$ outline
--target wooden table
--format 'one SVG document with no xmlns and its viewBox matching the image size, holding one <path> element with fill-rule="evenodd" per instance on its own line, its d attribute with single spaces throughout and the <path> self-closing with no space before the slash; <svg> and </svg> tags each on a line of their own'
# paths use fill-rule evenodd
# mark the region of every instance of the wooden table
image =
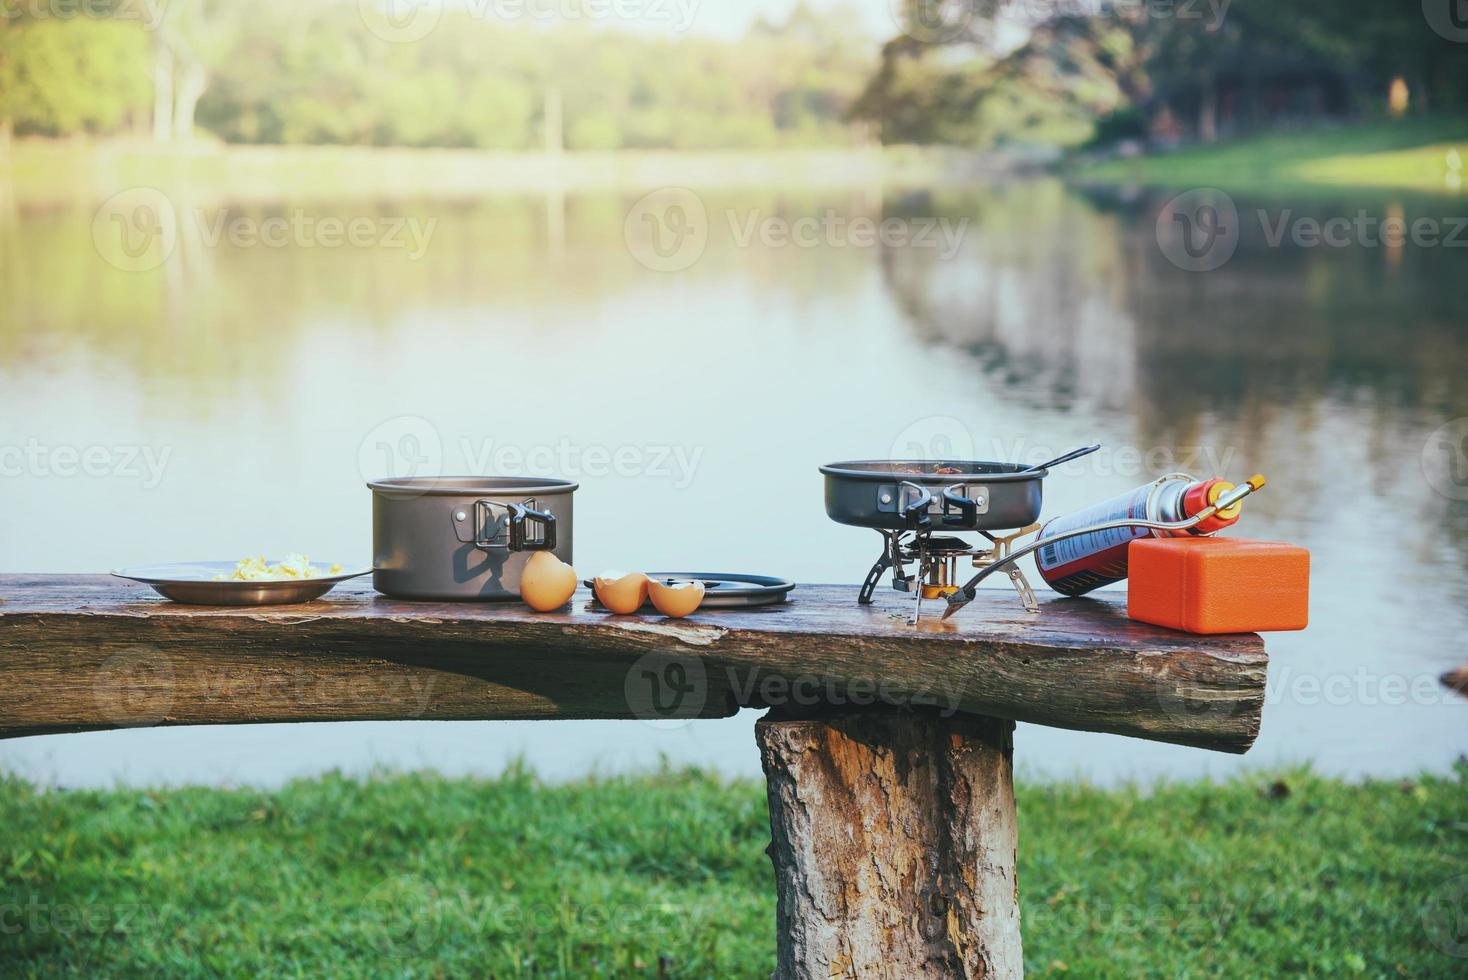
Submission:
<svg viewBox="0 0 1468 980">
<path fill-rule="evenodd" d="M 102 576 L 0 575 L 0 737 L 139 726 L 347 720 L 456 719 L 671 719 L 728 716 L 744 706 L 770 709 L 755 727 L 768 786 L 778 907 L 778 976 L 1021 976 L 1011 741 L 1014 721 L 1121 734 L 1227 752 L 1245 752 L 1258 734 L 1268 660 L 1257 635 L 1198 637 L 1132 623 L 1116 599 L 1051 599 L 1032 615 L 1007 591 L 986 592 L 951 621 L 906 625 L 911 599 L 880 591 L 876 605 L 858 606 L 855 586 L 800 586 L 786 605 L 750 610 L 702 611 L 684 620 L 610 616 L 591 607 L 583 590 L 561 614 L 536 614 L 519 605 L 392 601 L 355 582 L 307 605 L 237 609 L 174 605 L 141 586 Z"/>
</svg>

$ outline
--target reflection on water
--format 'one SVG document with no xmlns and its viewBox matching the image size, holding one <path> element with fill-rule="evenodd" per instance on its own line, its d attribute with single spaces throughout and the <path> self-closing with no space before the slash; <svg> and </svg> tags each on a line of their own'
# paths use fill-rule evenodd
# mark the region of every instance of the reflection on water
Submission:
<svg viewBox="0 0 1468 980">
<path fill-rule="evenodd" d="M 170 192 L 179 232 L 170 257 L 156 269 L 127 272 L 104 261 L 93 239 L 93 205 L 30 205 L 0 196 L 0 446 L 31 446 L 39 456 L 3 477 L 5 571 L 86 571 L 132 563 L 305 549 L 322 558 L 356 562 L 369 556 L 365 468 L 411 433 L 446 470 L 553 469 L 582 480 L 575 537 L 581 567 L 703 566 L 854 583 L 876 554 L 877 538 L 825 520 L 815 465 L 829 459 L 921 450 L 1034 460 L 1095 439 L 1108 448 L 1047 480 L 1047 514 L 1061 513 L 1173 469 L 1268 474 L 1271 486 L 1251 501 L 1241 533 L 1303 542 L 1314 555 L 1313 627 L 1271 638 L 1271 687 L 1262 738 L 1243 765 L 1312 760 L 1326 771 L 1393 773 L 1446 766 L 1463 748 L 1463 702 L 1437 689 L 1436 674 L 1467 659 L 1468 492 L 1428 440 L 1440 426 L 1468 415 L 1468 330 L 1461 299 L 1466 251 L 1449 247 L 1270 245 L 1266 221 L 1357 214 L 1445 217 L 1443 202 L 1341 193 L 1335 200 L 1236 202 L 1244 230 L 1236 254 L 1213 273 L 1181 272 L 1157 246 L 1158 199 L 1036 182 L 929 194 L 700 192 L 708 244 L 685 268 L 662 272 L 640 264 L 625 243 L 635 193 L 231 204 L 227 196 Z M 669 732 L 628 723 L 310 727 L 282 729 L 131 732 L 21 740 L 0 745 L 0 761 L 29 774 L 78 781 L 232 778 L 253 780 L 372 760 L 474 771 L 521 751 L 550 775 L 656 763 L 659 754 L 755 774 L 757 760 L 746 717 Z M 1230 771 L 1237 761 L 1184 749 L 1026 727 L 1018 742 L 1022 770 L 1097 777 Z M 942 220 L 964 232 L 957 248 L 861 245 L 830 219 Z M 329 218 L 432 229 L 421 249 L 329 245 L 302 228 Z M 116 454 L 92 474 L 56 474 L 54 447 L 100 447 Z M 293 230 L 278 247 L 217 234 L 231 220 L 259 229 L 270 219 Z M 760 233 L 815 217 L 821 230 L 797 244 Z M 129 446 L 167 461 L 156 478 L 121 465 Z M 597 462 L 621 448 L 632 468 Z"/>
</svg>

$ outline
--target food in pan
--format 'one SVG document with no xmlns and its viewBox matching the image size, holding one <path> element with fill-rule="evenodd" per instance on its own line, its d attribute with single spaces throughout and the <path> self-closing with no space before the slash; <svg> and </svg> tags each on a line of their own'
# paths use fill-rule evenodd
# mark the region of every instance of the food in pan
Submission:
<svg viewBox="0 0 1468 980">
<path fill-rule="evenodd" d="M 702 582 L 689 580 L 685 581 L 661 582 L 649 581 L 649 594 L 654 607 L 664 615 L 675 618 L 686 616 L 696 610 L 702 602 L 705 594 L 705 587 Z"/>
<path fill-rule="evenodd" d="M 566 604 L 574 592 L 577 584 L 574 568 L 558 558 L 550 551 L 536 551 L 530 557 L 521 572 L 520 581 L 520 593 L 523 600 L 535 611 L 545 612 L 557 609 Z"/>
<path fill-rule="evenodd" d="M 246 557 L 238 562 L 231 573 L 214 575 L 214 581 L 276 581 L 309 579 L 338 575 L 343 570 L 341 565 L 335 564 L 324 570 L 310 564 L 309 556 L 298 553 L 290 553 L 284 560 L 270 565 L 263 556 Z"/>
</svg>

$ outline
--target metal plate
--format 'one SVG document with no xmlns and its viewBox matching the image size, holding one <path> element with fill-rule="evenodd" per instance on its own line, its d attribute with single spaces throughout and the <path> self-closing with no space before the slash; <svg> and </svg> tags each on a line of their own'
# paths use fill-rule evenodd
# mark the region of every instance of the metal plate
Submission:
<svg viewBox="0 0 1468 980">
<path fill-rule="evenodd" d="M 370 568 L 359 568 L 333 575 L 314 578 L 265 581 L 215 581 L 213 576 L 232 573 L 238 563 L 231 561 L 204 561 L 141 566 L 114 570 L 111 575 L 145 584 L 170 600 L 192 604 L 234 606 L 271 605 L 306 602 L 320 597 L 340 582 L 371 573 Z M 323 567 L 331 568 L 332 562 L 312 562 Z"/>
<path fill-rule="evenodd" d="M 794 582 L 776 577 L 730 573 L 686 572 L 659 572 L 646 573 L 651 580 L 665 582 L 676 580 L 682 581 L 697 580 L 705 585 L 705 597 L 699 608 L 747 608 L 765 606 L 784 602 L 795 586 Z M 586 579 L 583 584 L 594 589 L 594 579 Z M 643 608 L 653 608 L 649 600 Z M 600 603 L 593 600 L 599 608 Z"/>
</svg>

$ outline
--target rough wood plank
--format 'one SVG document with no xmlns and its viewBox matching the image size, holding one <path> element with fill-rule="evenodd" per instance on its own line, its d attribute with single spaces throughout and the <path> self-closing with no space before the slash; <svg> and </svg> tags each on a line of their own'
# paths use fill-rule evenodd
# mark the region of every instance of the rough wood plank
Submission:
<svg viewBox="0 0 1468 980">
<path fill-rule="evenodd" d="M 1069 728 L 1110 732 L 1235 752 L 1246 751 L 1258 733 L 1267 660 L 1258 636 L 1197 637 L 1131 622 L 1116 599 L 1049 599 L 1038 616 L 1025 613 L 1009 592 L 986 592 L 952 621 L 905 625 L 910 600 L 889 591 L 870 607 L 856 605 L 856 586 L 801 586 L 788 604 L 759 610 L 708 610 L 678 622 L 657 616 L 613 617 L 592 608 L 583 589 L 563 613 L 539 615 L 518 604 L 404 602 L 377 595 L 364 583 L 352 583 L 309 605 L 241 609 L 168 603 L 143 586 L 103 576 L 0 575 L 0 736 L 132 725 L 383 719 L 651 718 L 728 715 L 739 706 L 913 704 Z"/>
<path fill-rule="evenodd" d="M 1019 978 L 1023 973 L 1016 867 L 1017 827 L 1012 777 L 1012 722 L 970 715 L 941 716 L 933 711 L 872 710 L 793 720 L 774 711 L 755 725 L 768 792 L 777 898 L 777 978 L 792 980 L 827 978 Z"/>
</svg>

